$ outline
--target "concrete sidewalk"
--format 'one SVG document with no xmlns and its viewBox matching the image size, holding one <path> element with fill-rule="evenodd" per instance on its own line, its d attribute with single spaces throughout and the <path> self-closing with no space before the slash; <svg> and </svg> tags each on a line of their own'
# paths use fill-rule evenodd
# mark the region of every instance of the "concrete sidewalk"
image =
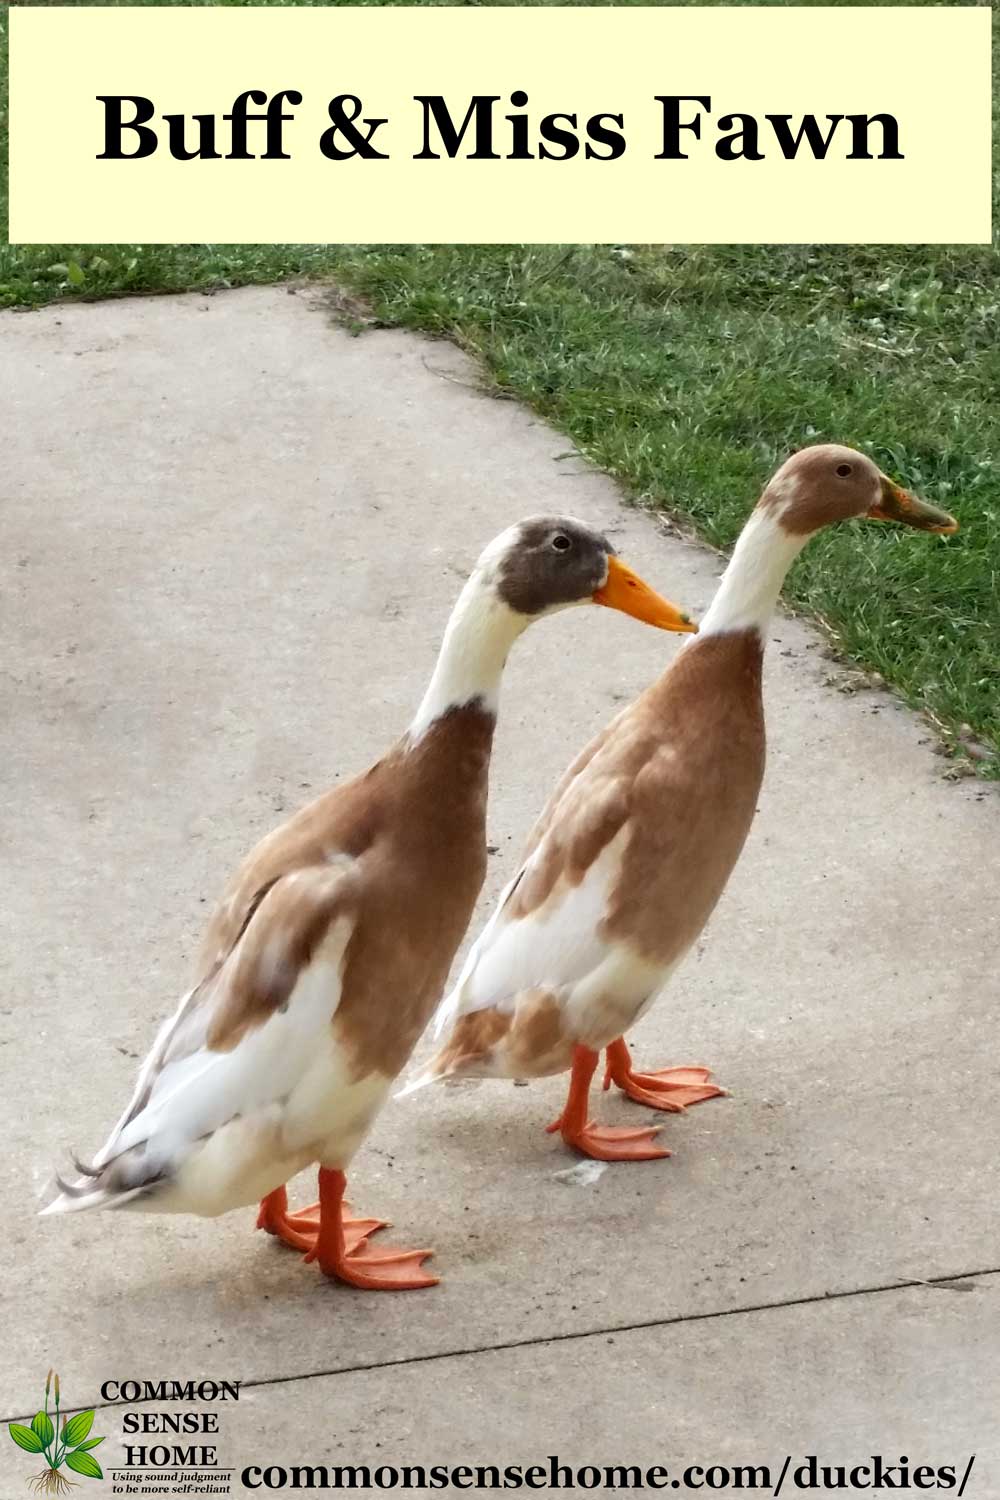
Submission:
<svg viewBox="0 0 1000 1500">
<path fill-rule="evenodd" d="M 332 326 L 318 293 L 272 289 L 58 307 L 0 318 L 3 491 L 4 848 L 8 874 L 2 912 L 6 1343 L 0 1416 L 31 1416 L 53 1363 L 74 1406 L 93 1404 L 107 1378 L 253 1381 L 232 1417 L 220 1463 L 470 1462 L 777 1463 L 788 1450 L 851 1466 L 874 1453 L 939 1466 L 979 1453 L 967 1495 L 1000 1498 L 1000 1216 L 997 1211 L 996 964 L 1000 943 L 1000 803 L 990 788 L 945 781 L 923 725 L 883 693 L 838 694 L 818 635 L 797 621 L 779 620 L 766 667 L 771 763 L 747 852 L 696 954 L 635 1036 L 642 1062 L 707 1061 L 733 1095 L 665 1124 L 670 1161 L 610 1168 L 588 1184 L 559 1178 L 574 1162 L 541 1127 L 559 1108 L 564 1081 L 427 1091 L 388 1109 L 358 1161 L 352 1185 L 356 1207 L 394 1219 L 397 1243 L 435 1245 L 442 1286 L 424 1294 L 364 1297 L 330 1285 L 235 1214 L 215 1223 L 108 1215 L 37 1221 L 33 1208 L 57 1158 L 101 1143 L 158 1023 L 184 987 L 203 919 L 236 861 L 261 834 L 335 777 L 365 766 L 405 724 L 422 691 L 451 602 L 482 544 L 516 517 L 563 509 L 601 525 L 652 583 L 700 615 L 711 597 L 721 562 L 621 504 L 615 485 L 566 455 L 569 444 L 517 406 L 478 395 L 475 368 L 450 346 L 385 331 L 352 338 Z M 567 756 L 658 670 L 677 642 L 605 611 L 579 611 L 541 625 L 519 645 L 508 674 L 494 764 L 488 906 L 510 871 L 524 833 Z M 2 1495 L 20 1493 L 27 1457 L 4 1445 Z M 637 1111 L 604 1097 L 602 1117 L 634 1121 Z M 121 1413 L 102 1413 L 111 1465 Z"/>
</svg>

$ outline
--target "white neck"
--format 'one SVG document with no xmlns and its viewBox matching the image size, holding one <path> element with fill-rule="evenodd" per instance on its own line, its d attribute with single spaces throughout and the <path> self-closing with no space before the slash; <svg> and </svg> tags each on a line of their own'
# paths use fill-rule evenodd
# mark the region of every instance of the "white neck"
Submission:
<svg viewBox="0 0 1000 1500">
<path fill-rule="evenodd" d="M 422 701 L 410 726 L 410 734 L 415 737 L 450 708 L 479 698 L 487 711 L 496 714 L 501 677 L 510 649 L 529 621 L 500 600 L 481 569 L 477 568 L 465 585 L 449 618 L 435 668 Z"/>
<path fill-rule="evenodd" d="M 758 508 L 750 517 L 739 538 L 716 595 L 693 641 L 710 634 L 754 628 L 763 631 L 771 618 L 787 571 L 807 539 L 808 535 L 793 535 L 783 527 L 772 513 Z"/>
</svg>

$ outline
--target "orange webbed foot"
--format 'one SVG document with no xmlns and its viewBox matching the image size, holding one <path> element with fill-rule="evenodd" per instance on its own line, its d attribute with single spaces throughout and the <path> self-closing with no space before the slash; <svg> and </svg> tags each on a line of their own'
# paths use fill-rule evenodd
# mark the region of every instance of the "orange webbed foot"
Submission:
<svg viewBox="0 0 1000 1500">
<path fill-rule="evenodd" d="M 711 1070 L 700 1066 L 677 1067 L 647 1072 L 633 1071 L 627 1046 L 622 1038 L 607 1047 L 607 1063 L 603 1086 L 606 1091 L 613 1082 L 632 1100 L 645 1106 L 668 1112 L 682 1112 L 688 1107 L 715 1097 L 727 1097 L 727 1091 L 711 1082 Z"/>
<path fill-rule="evenodd" d="M 653 1143 L 661 1127 L 655 1126 L 646 1128 L 602 1127 L 589 1120 L 578 1128 L 566 1123 L 561 1116 L 546 1127 L 548 1133 L 560 1132 L 565 1142 L 591 1158 L 607 1161 L 644 1161 L 668 1158 L 671 1154 L 667 1149 Z"/>
<path fill-rule="evenodd" d="M 385 1226 L 387 1222 L 379 1219 L 355 1219 L 346 1217 L 344 1195 L 346 1180 L 342 1169 L 320 1167 L 319 1173 L 319 1203 L 297 1214 L 288 1214 L 285 1188 L 278 1189 L 262 1201 L 257 1225 L 303 1253 L 306 1263 L 315 1261 L 326 1276 L 363 1290 L 403 1290 L 430 1287 L 437 1284 L 438 1278 L 423 1271 L 422 1264 L 433 1252 L 429 1249 L 413 1251 L 388 1249 L 375 1251 L 368 1243 L 368 1235 Z"/>
<path fill-rule="evenodd" d="M 586 1155 L 603 1161 L 647 1161 L 669 1157 L 670 1152 L 654 1143 L 660 1127 L 632 1128 L 598 1126 L 588 1118 L 588 1099 L 590 1084 L 600 1055 L 596 1052 L 579 1044 L 574 1047 L 569 1091 L 563 1113 L 547 1127 L 548 1133 L 560 1132 L 564 1141 Z"/>
<path fill-rule="evenodd" d="M 256 1226 L 277 1238 L 284 1244 L 307 1255 L 315 1249 L 320 1226 L 321 1206 L 318 1202 L 298 1212 L 290 1213 L 287 1207 L 287 1192 L 281 1187 L 260 1202 Z M 368 1236 L 389 1225 L 389 1221 L 373 1218 L 354 1218 L 344 1215 L 341 1221 L 346 1251 L 351 1252 L 365 1244 Z"/>
<path fill-rule="evenodd" d="M 422 1271 L 423 1262 L 434 1253 L 431 1249 L 387 1251 L 376 1251 L 365 1242 L 353 1250 L 345 1249 L 343 1254 L 326 1254 L 321 1247 L 316 1247 L 306 1255 L 306 1261 L 317 1260 L 323 1273 L 334 1279 L 363 1290 L 410 1290 L 431 1287 L 438 1284 L 439 1278 Z"/>
</svg>

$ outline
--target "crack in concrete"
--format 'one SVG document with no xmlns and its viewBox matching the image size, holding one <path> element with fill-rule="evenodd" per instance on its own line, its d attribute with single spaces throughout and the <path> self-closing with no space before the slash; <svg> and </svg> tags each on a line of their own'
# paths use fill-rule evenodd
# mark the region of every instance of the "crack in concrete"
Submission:
<svg viewBox="0 0 1000 1500">
<path fill-rule="evenodd" d="M 598 1327 L 454 1349 L 435 1351 L 336 1368 L 307 1371 L 282 1376 L 240 1380 L 240 1389 L 260 1389 L 308 1380 L 333 1377 L 490 1353 L 597 1337 L 768 1312 L 785 1308 L 809 1306 L 887 1293 L 924 1288 L 963 1292 L 973 1290 L 977 1279 L 1000 1275 L 1000 1266 L 947 1274 L 928 1278 L 908 1278 L 887 1283 L 813 1294 L 782 1300 Z M 142 1401 L 106 1401 L 79 1408 L 66 1409 L 66 1415 L 81 1409 L 105 1410 L 117 1407 L 150 1404 Z M 29 1421 L 34 1413 L 22 1413 L 0 1419 L 0 1423 Z"/>
</svg>

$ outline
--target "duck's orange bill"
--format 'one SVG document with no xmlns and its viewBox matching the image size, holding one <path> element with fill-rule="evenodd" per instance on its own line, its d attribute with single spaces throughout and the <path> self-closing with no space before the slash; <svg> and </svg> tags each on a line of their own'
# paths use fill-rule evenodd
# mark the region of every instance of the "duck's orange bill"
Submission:
<svg viewBox="0 0 1000 1500">
<path fill-rule="evenodd" d="M 882 521 L 894 521 L 922 530 L 940 534 L 952 534 L 959 529 L 959 523 L 950 515 L 919 499 L 910 492 L 897 485 L 886 476 L 882 474 L 882 490 L 880 500 L 866 512 L 870 519 Z"/>
<path fill-rule="evenodd" d="M 682 633 L 696 633 L 698 628 L 686 613 L 657 593 L 634 572 L 615 556 L 610 556 L 607 581 L 593 596 L 594 602 L 620 611 L 661 629 Z"/>
</svg>

